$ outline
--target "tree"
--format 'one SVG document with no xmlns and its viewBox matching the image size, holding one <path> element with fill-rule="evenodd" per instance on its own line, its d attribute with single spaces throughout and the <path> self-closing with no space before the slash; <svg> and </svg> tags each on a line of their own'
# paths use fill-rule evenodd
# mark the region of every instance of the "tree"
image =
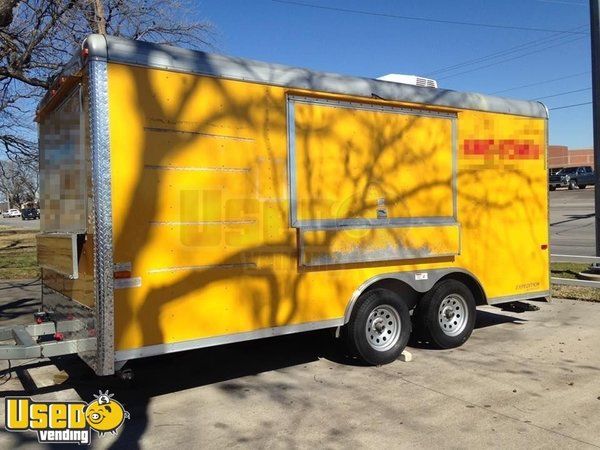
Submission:
<svg viewBox="0 0 600 450">
<path fill-rule="evenodd" d="M 91 33 L 107 34 L 162 43 L 186 45 L 192 47 L 210 46 L 211 26 L 207 22 L 187 20 L 189 4 L 176 0 L 0 0 L 0 148 L 10 160 L 35 166 L 38 155 L 34 123 L 35 107 L 58 73 L 87 35 Z"/>
<path fill-rule="evenodd" d="M 36 200 L 38 188 L 38 183 L 37 174 L 35 168 L 25 164 L 19 164 L 13 161 L 0 161 L 0 191 L 7 200 L 10 208 L 20 208 L 23 203 L 28 202 L 32 202 Z"/>
</svg>

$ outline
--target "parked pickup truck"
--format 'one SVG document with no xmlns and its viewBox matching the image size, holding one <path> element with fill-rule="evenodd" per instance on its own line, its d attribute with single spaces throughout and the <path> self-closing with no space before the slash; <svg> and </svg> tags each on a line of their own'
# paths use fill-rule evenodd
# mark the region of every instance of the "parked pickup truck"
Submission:
<svg viewBox="0 0 600 450">
<path fill-rule="evenodd" d="M 40 217 L 39 209 L 35 208 L 23 208 L 21 211 L 21 216 L 22 220 L 32 220 L 39 219 Z"/>
<path fill-rule="evenodd" d="M 577 188 L 584 189 L 589 185 L 594 185 L 595 181 L 594 172 L 590 166 L 582 166 L 578 167 L 572 167 L 560 169 L 559 171 L 554 174 L 549 176 L 549 189 L 552 191 L 559 187 L 566 187 L 570 190 Z"/>
</svg>

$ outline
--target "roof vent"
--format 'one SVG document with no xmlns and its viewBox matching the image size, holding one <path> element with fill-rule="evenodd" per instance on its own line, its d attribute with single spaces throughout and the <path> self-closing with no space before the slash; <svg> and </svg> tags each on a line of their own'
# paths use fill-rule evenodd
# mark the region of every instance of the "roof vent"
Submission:
<svg viewBox="0 0 600 450">
<path fill-rule="evenodd" d="M 377 80 L 406 84 L 424 87 L 438 88 L 437 81 L 427 78 L 413 75 L 395 74 L 388 74 L 377 78 Z"/>
</svg>

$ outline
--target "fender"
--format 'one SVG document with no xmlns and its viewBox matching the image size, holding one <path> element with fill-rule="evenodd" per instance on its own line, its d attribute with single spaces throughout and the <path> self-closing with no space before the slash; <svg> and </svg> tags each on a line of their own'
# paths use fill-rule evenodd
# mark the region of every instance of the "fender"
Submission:
<svg viewBox="0 0 600 450">
<path fill-rule="evenodd" d="M 449 274 L 458 273 L 467 275 L 477 283 L 480 288 L 487 304 L 487 297 L 481 283 L 475 275 L 465 269 L 457 268 L 446 268 L 444 269 L 437 269 L 417 271 L 395 272 L 380 274 L 370 278 L 361 284 L 353 293 L 346 307 L 344 318 L 344 324 L 348 323 L 355 304 L 357 300 L 364 291 L 374 283 L 386 279 L 393 279 L 401 281 L 405 283 L 416 291 L 422 293 L 429 291 L 438 281 Z"/>
</svg>

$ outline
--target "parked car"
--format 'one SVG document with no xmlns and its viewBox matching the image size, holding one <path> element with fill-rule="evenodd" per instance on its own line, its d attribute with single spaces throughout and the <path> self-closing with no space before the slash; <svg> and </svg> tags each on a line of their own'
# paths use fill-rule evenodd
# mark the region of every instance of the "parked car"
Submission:
<svg viewBox="0 0 600 450">
<path fill-rule="evenodd" d="M 29 220 L 38 219 L 40 218 L 39 209 L 35 208 L 23 208 L 21 211 L 21 216 L 22 220 Z"/>
<path fill-rule="evenodd" d="M 552 191 L 559 187 L 566 187 L 570 190 L 577 188 L 584 189 L 589 185 L 595 185 L 595 176 L 591 166 L 581 166 L 579 167 L 570 167 L 561 169 L 554 174 L 550 174 L 549 179 L 549 189 Z"/>
<path fill-rule="evenodd" d="M 10 209 L 2 213 L 2 217 L 5 218 L 12 218 L 21 216 L 21 214 L 19 210 L 17 209 Z"/>
</svg>

